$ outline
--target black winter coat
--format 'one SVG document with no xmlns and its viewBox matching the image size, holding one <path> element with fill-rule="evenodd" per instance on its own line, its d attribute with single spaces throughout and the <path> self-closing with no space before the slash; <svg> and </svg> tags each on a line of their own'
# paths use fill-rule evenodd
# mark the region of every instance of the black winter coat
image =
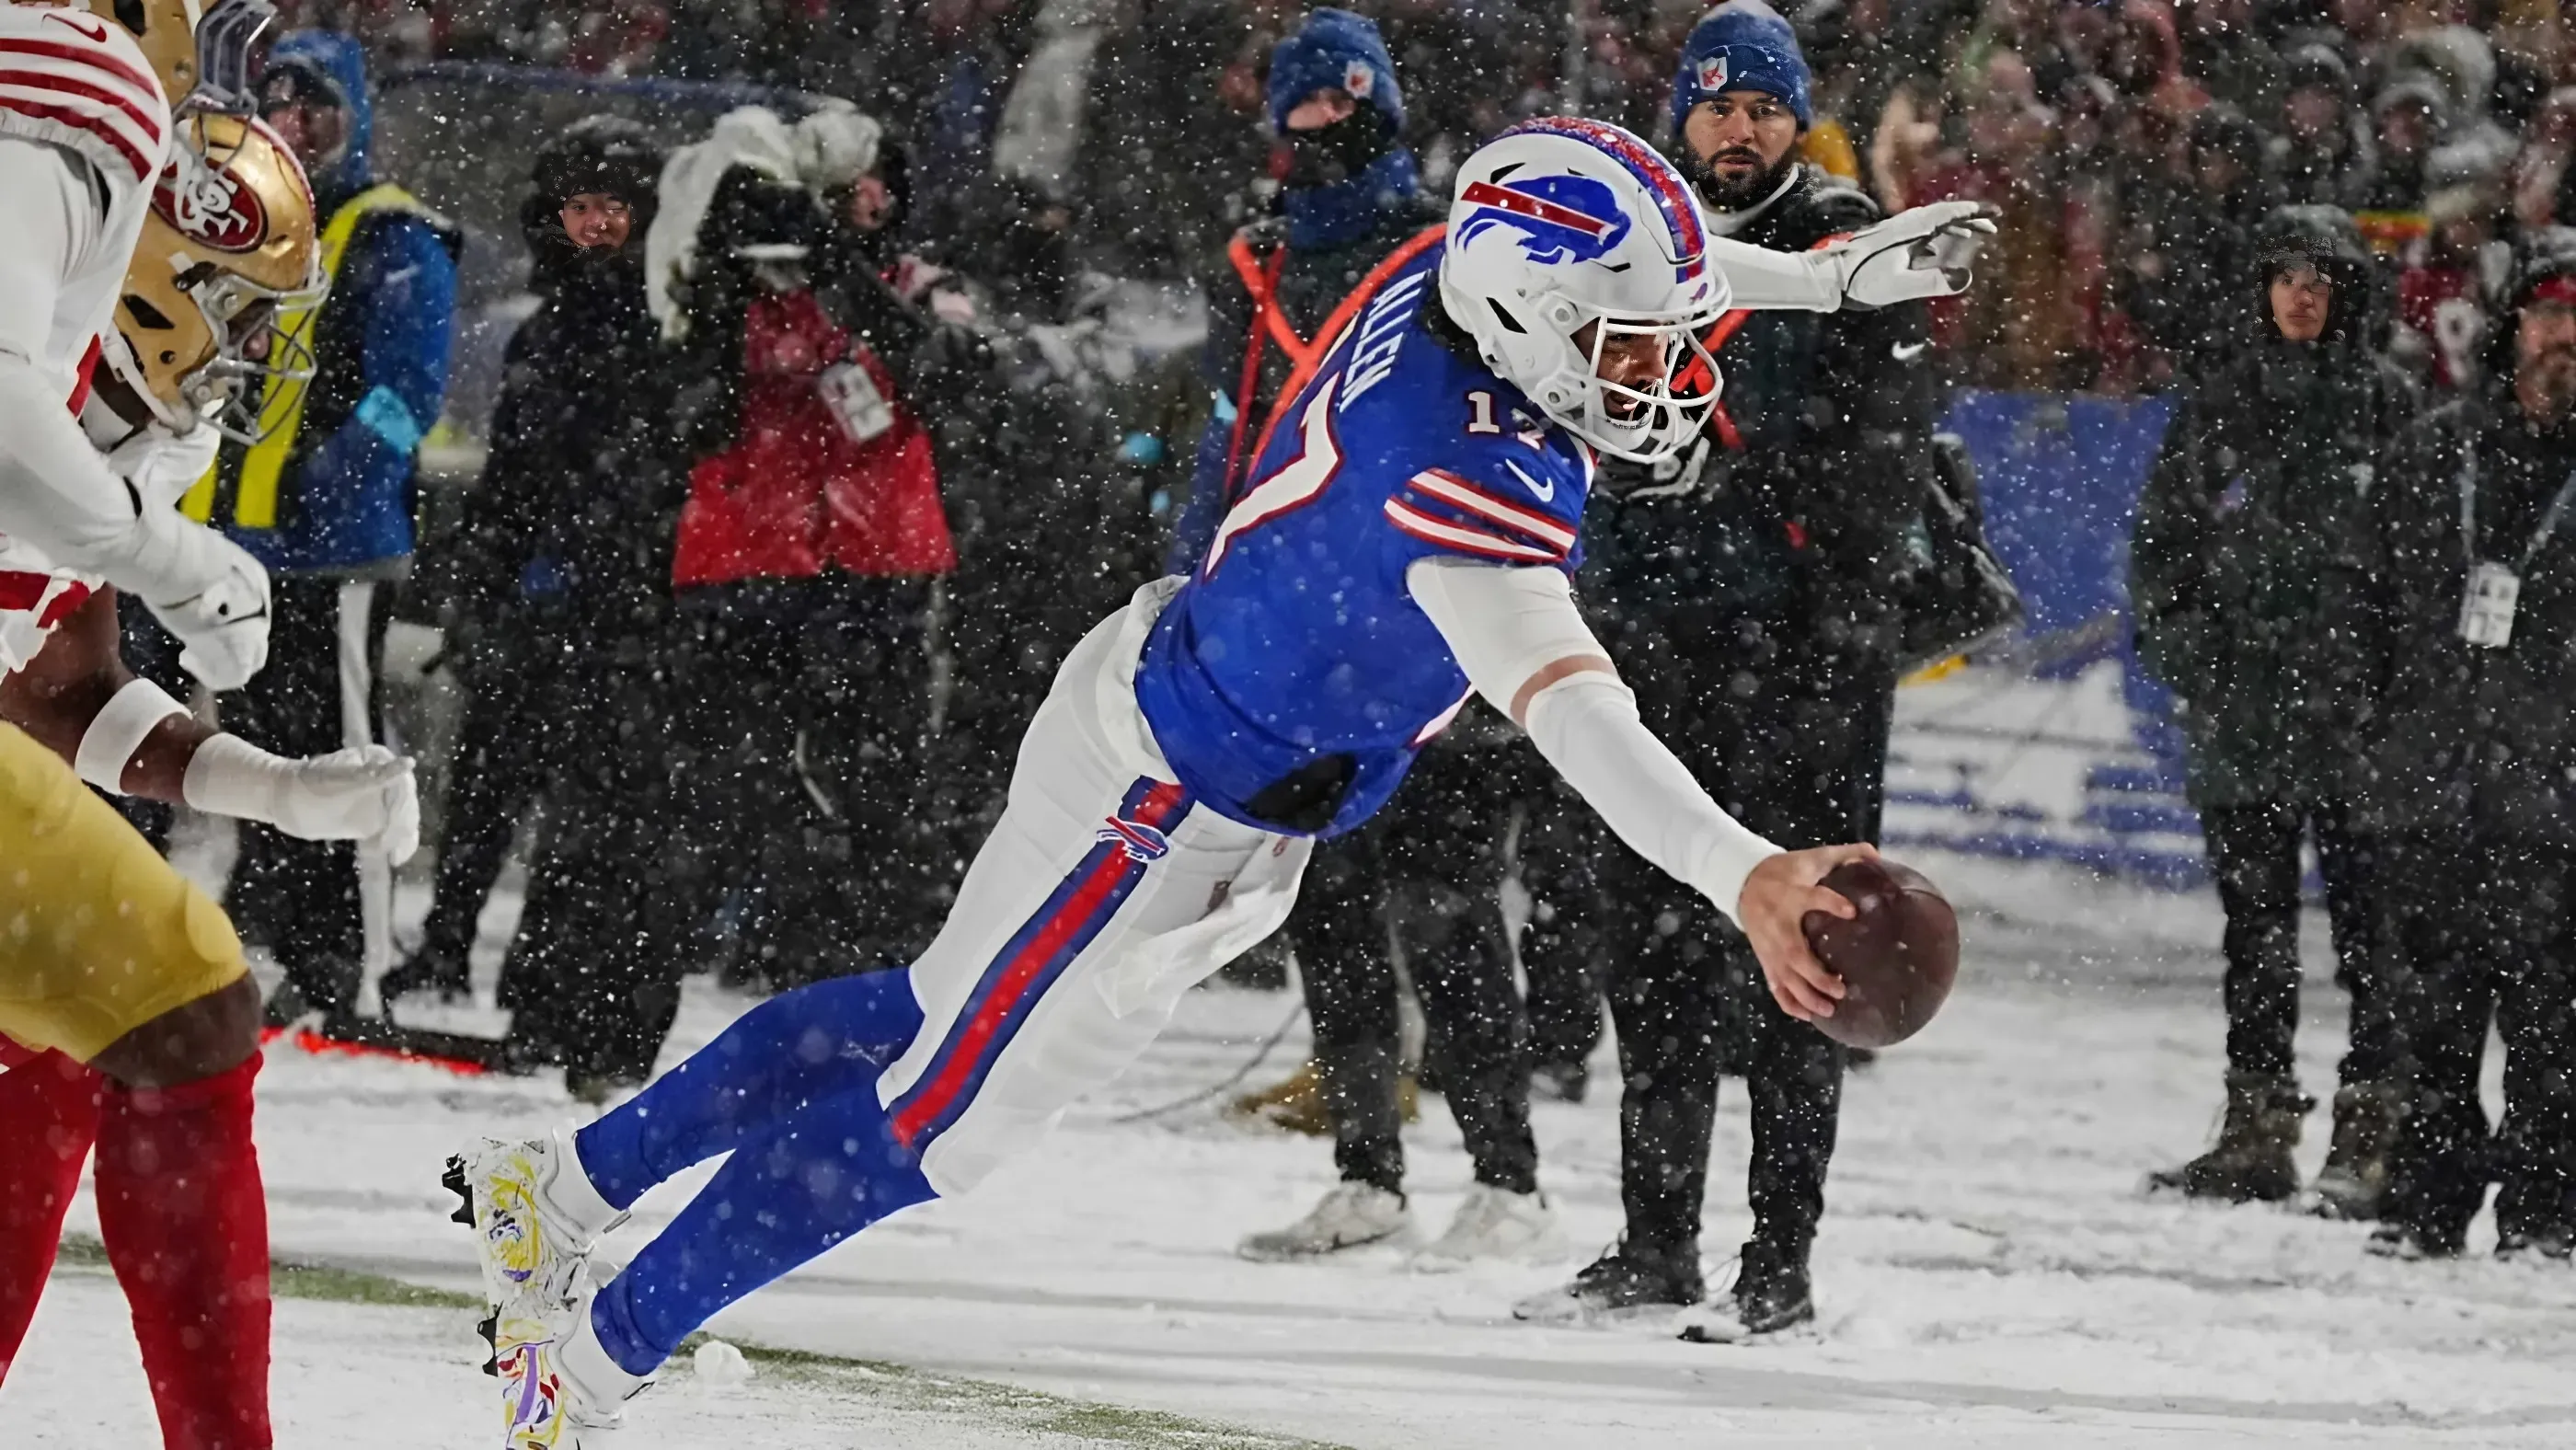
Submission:
<svg viewBox="0 0 2576 1450">
<path fill-rule="evenodd" d="M 1237 238 L 1259 263 L 1280 257 L 1273 298 L 1290 325 L 1309 344 L 1336 308 L 1384 259 L 1415 234 L 1441 221 L 1439 206 L 1418 198 L 1388 209 L 1376 225 L 1355 241 L 1340 247 L 1296 249 L 1288 247 L 1285 222 L 1273 219 L 1242 229 Z M 1262 329 L 1253 297 L 1235 268 L 1223 256 L 1213 261 L 1206 280 L 1209 299 L 1209 332 L 1201 363 L 1205 381 L 1212 390 L 1239 403 L 1246 352 Z M 1260 336 L 1262 352 L 1249 418 L 1248 453 L 1293 366 L 1293 359 L 1266 336 Z"/>
<path fill-rule="evenodd" d="M 2378 578 L 2377 606 L 2390 623 L 2390 669 L 2373 756 L 2372 800 L 2386 828 L 2413 834 L 2455 834 L 2562 849 L 2576 842 L 2576 519 L 2560 524 L 2525 565 L 2521 560 L 2554 496 L 2576 478 L 2576 425 L 2535 429 L 2506 391 L 2456 401 L 2429 415 L 2405 442 L 2383 493 L 2377 521 L 2386 564 Z M 2471 646 L 2458 637 L 2461 604 L 2472 554 L 2518 569 L 2520 596 L 2510 642 L 2500 650 Z M 2475 539 L 2463 539 L 2461 498 L 2464 477 L 2475 485 Z"/>
<path fill-rule="evenodd" d="M 541 305 L 513 336 L 506 352 L 504 388 L 493 419 L 490 452 L 460 540 L 459 585 L 466 617 L 499 622 L 537 609 L 597 631 L 650 627 L 667 592 L 671 530 L 679 500 L 659 467 L 664 363 L 646 303 L 639 239 L 624 254 L 595 259 L 540 249 L 536 277 Z"/>
<path fill-rule="evenodd" d="M 2326 251 L 2337 295 L 2325 337 L 2310 345 L 2285 342 L 2265 315 L 2258 341 L 2240 347 L 2182 393 L 2141 505 L 2132 545 L 2130 581 L 2140 655 L 2148 671 L 2177 692 L 2189 749 L 2189 795 L 2202 808 L 2275 800 L 2347 800 L 2361 785 L 2362 751 L 2383 666 L 2384 642 L 2371 614 L 2369 579 L 2382 563 L 2370 509 L 2388 454 L 2418 412 L 2411 383 L 2372 350 L 2375 274 L 2348 219 L 2330 209 L 2299 207 L 2276 213 L 2260 235 L 2276 250 L 2301 230 L 2325 230 L 2307 239 Z"/>
<path fill-rule="evenodd" d="M 1911 545 L 1928 487 L 1936 400 L 1925 308 L 1906 306 L 1825 314 L 1770 310 L 1744 315 L 1715 352 L 1724 382 L 1721 418 L 1712 418 L 1704 453 L 1656 470 L 1610 461 L 1588 514 L 1583 596 L 1605 628 L 1653 632 L 1741 642 L 1743 670 L 1829 696 L 1881 693 L 1892 684 L 1900 607 L 1915 563 Z M 1802 251 L 1881 219 L 1868 196 L 1812 168 L 1802 168 L 1795 185 L 1734 234 L 1736 240 L 1773 250 Z"/>
</svg>

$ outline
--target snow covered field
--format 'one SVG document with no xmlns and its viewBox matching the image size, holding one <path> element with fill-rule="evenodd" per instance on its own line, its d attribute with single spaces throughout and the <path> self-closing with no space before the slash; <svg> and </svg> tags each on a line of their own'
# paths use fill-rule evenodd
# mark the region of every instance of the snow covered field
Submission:
<svg viewBox="0 0 2576 1450">
<path fill-rule="evenodd" d="M 1289 1011 L 1287 997 L 1202 991 L 1138 1071 L 975 1198 L 902 1216 L 737 1309 L 715 1328 L 742 1341 L 910 1368 L 767 1364 L 749 1387 L 717 1388 L 680 1375 L 636 1406 L 633 1448 L 1059 1445 L 1445 1447 L 1773 1446 L 2572 1445 L 2576 1430 L 2576 1272 L 2494 1265 L 2395 1266 L 2362 1256 L 2363 1229 L 2265 1209 L 2193 1208 L 2139 1197 L 2142 1173 L 2198 1150 L 2220 1100 L 2215 903 L 2097 882 L 2065 868 L 1917 857 L 1969 909 L 1967 974 L 1944 1019 L 1852 1084 L 1816 1266 L 1823 1332 L 1802 1342 L 1755 1347 L 1684 1346 L 1655 1330 L 1531 1330 L 1508 1319 L 1512 1299 L 1556 1282 L 1582 1260 L 1420 1277 L 1391 1249 L 1306 1268 L 1251 1265 L 1231 1253 L 1238 1237 L 1299 1213 L 1331 1180 L 1323 1144 L 1242 1132 L 1202 1108 L 1136 1124 L 1116 1119 L 1222 1081 Z M 363 1270 L 450 1291 L 471 1288 L 471 1256 L 436 1187 L 442 1153 L 469 1133 L 535 1130 L 573 1111 L 550 1080 L 463 1079 L 426 1069 L 277 1050 L 262 1081 L 261 1138 L 280 1258 Z M 448 1450 L 492 1443 L 493 1408 L 467 1309 L 281 1299 L 276 1387 L 283 1445 Z M 0 1402 L 0 1446 L 125 1447 L 157 1443 L 116 1289 L 92 1258 L 62 1268 Z M 1615 1109 L 1603 1070 L 1592 1102 L 1538 1108 L 1544 1180 L 1581 1255 L 1614 1237 L 1617 1221 Z M 1454 1131 L 1435 1099 L 1412 1138 L 1415 1200 L 1426 1236 L 1444 1223 L 1467 1179 Z M 1743 1231 L 1741 1092 L 1729 1091 L 1713 1176 L 1709 1251 L 1722 1260 Z M 2302 1069 L 2311 1090 L 2330 1087 L 2341 1016 L 2314 921 Z M 708 1037 L 740 1004 L 694 991 L 674 1052 Z M 676 1205 L 695 1179 L 650 1198 L 631 1237 Z M 1253 1080 L 1268 1081 L 1294 1060 L 1295 1036 Z M 2321 1111 L 2303 1153 L 2311 1170 L 2324 1153 Z"/>
</svg>

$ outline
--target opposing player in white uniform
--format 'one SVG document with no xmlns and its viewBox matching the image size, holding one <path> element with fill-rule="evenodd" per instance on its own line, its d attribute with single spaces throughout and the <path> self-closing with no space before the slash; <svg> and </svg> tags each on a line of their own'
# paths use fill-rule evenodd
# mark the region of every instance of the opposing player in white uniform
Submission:
<svg viewBox="0 0 2576 1450">
<path fill-rule="evenodd" d="M 1191 986 L 1274 928 L 1288 910 L 1312 838 L 1357 826 L 1390 797 L 1416 754 L 1476 691 L 1527 729 L 1538 749 L 1629 844 L 1726 910 L 1748 934 L 1784 1011 L 1827 1016 L 1842 988 L 1804 943 L 1806 912 L 1853 913 L 1820 879 L 1868 846 L 1783 853 L 1731 820 L 1652 734 L 1571 600 L 1580 522 L 1598 451 L 1653 461 L 1694 438 L 1715 398 L 1676 395 L 1678 370 L 1708 357 L 1695 341 L 1728 306 L 1832 309 L 1954 292 L 1986 224 L 1972 206 L 1926 207 L 1809 255 L 1762 252 L 1710 238 L 1690 188 L 1659 154 L 1614 125 L 1555 117 L 1516 126 L 1462 164 L 1445 237 L 1398 255 L 1362 286 L 1354 321 L 1287 385 L 1250 477 L 1196 576 L 1151 586 L 1075 648 L 1023 742 L 1006 810 L 971 866 L 946 926 L 910 970 L 823 983 L 767 1002 L 631 1102 L 574 1135 L 477 1147 L 452 1166 L 481 1236 L 511 1450 L 589 1445 L 681 1338 L 726 1304 L 903 1206 L 968 1190 L 1138 1056 Z M 730 1152 L 731 1160 L 677 1219 L 594 1293 L 582 1258 L 642 1192 L 690 1164 Z"/>
<path fill-rule="evenodd" d="M 250 1118 L 259 1004 L 230 924 L 89 788 L 147 794 L 314 835 L 367 838 L 407 855 L 418 833 L 410 764 L 387 753 L 285 761 L 206 727 L 119 661 L 116 590 L 133 591 L 183 644 L 185 667 L 218 689 L 245 682 L 265 658 L 267 582 L 257 562 L 171 505 L 211 457 L 219 428 L 252 426 L 235 404 L 275 308 L 312 297 L 317 237 L 300 167 L 254 120 L 192 105 L 174 119 L 165 88 L 193 90 L 208 59 L 241 74 L 239 49 L 266 7 L 219 0 L 207 28 L 237 48 L 200 58 L 197 0 L 133 0 L 114 6 L 0 4 L 0 1374 L 14 1356 L 49 1270 L 63 1213 L 94 1141 L 101 1233 L 128 1298 L 166 1439 L 175 1446 L 257 1450 L 269 1444 L 267 1242 Z"/>
</svg>

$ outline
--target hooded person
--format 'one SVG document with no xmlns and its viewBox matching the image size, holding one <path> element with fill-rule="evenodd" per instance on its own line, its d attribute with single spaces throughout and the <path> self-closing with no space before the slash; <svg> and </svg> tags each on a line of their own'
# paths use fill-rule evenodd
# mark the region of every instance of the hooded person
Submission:
<svg viewBox="0 0 2576 1450">
<path fill-rule="evenodd" d="M 1238 1250 L 1257 1260 L 1307 1259 L 1385 1240 L 1410 1228 L 1402 1135 L 1405 1057 L 1391 929 L 1401 933 L 1476 1181 L 1449 1228 L 1426 1252 L 1441 1264 L 1530 1251 L 1555 1241 L 1554 1215 L 1537 1186 L 1537 1150 L 1528 1118 L 1529 1030 L 1499 910 L 1500 861 L 1489 853 L 1433 845 L 1444 819 L 1474 818 L 1499 836 L 1510 811 L 1510 770 L 1455 741 L 1435 747 L 1436 765 L 1380 823 L 1321 847 L 1284 934 L 1296 956 L 1316 1040 L 1313 1061 L 1281 1087 L 1245 1100 L 1268 1111 L 1319 1112 L 1331 1128 L 1339 1182 L 1289 1226 L 1248 1236 Z M 1401 142 L 1406 99 L 1375 23 L 1345 10 L 1319 8 L 1273 50 L 1265 89 L 1279 190 L 1277 214 L 1239 232 L 1228 246 L 1229 272 L 1214 283 L 1204 376 L 1215 397 L 1168 567 L 1176 574 L 1194 571 L 1235 497 L 1274 401 L 1303 380 L 1340 331 L 1345 302 L 1438 242 L 1439 208 L 1419 197 L 1415 157 Z M 1542 982 L 1559 962 L 1534 954 L 1530 966 Z M 1594 1011 L 1590 992 L 1573 991 L 1583 1011 Z"/>
<path fill-rule="evenodd" d="M 2576 939 L 2576 720 L 2565 706 L 2576 687 L 2576 465 L 2576 229 L 2543 228 L 2526 238 L 2503 293 L 2484 384 L 2424 416 L 2382 472 L 2376 511 L 2382 565 L 2368 578 L 2388 637 L 2371 757 L 2371 797 L 2384 837 L 2390 932 L 2411 976 L 2398 1006 L 2413 1090 L 2372 1252 L 2404 1258 L 2457 1256 L 2494 1180 L 2498 1257 L 2567 1260 L 2576 1243 L 2576 966 L 2568 944 Z M 2478 1087 L 2489 1024 L 2505 1044 L 2505 1117 L 2491 1135 Z"/>
<path fill-rule="evenodd" d="M 2402 75 L 2381 88 L 2372 99 L 2369 112 L 2380 166 L 2354 215 L 2373 251 L 2383 257 L 2395 256 L 2425 235 L 2429 225 L 2425 212 L 2428 165 L 2451 121 L 2453 102 L 2442 84 L 2431 76 L 2417 73 Z"/>
<path fill-rule="evenodd" d="M 2349 65 L 2338 51 L 2323 43 L 2309 43 L 2294 47 L 2284 58 L 2284 92 L 2268 143 L 2271 169 L 2284 188 L 2285 202 L 2354 208 L 2363 204 L 2377 174 L 2377 145 L 2368 114 L 2355 102 L 2355 84 Z"/>
<path fill-rule="evenodd" d="M 539 150 L 520 212 L 538 307 L 510 338 L 486 464 L 440 575 L 453 608 L 452 656 L 467 702 L 460 757 L 423 945 L 381 985 L 388 1004 L 416 989 L 461 998 L 477 919 L 520 822 L 552 776 L 581 772 L 601 754 L 578 748 L 596 718 L 594 686 L 625 694 L 587 676 L 605 661 L 649 652 L 660 624 L 655 559 L 666 569 L 670 502 L 651 498 L 651 429 L 665 411 L 654 403 L 658 342 L 646 303 L 642 246 L 655 214 L 663 154 L 639 125 L 610 115 L 581 120 Z M 505 972 L 504 1003 L 520 1009 L 513 1036 L 524 1037 L 537 1005 L 515 971 Z M 522 938 L 540 936 L 539 888 L 522 923 Z M 548 849 L 569 838 L 565 821 L 552 821 Z M 638 705 L 629 722 L 658 713 Z"/>
<path fill-rule="evenodd" d="M 1275 140 L 1272 170 L 1279 184 L 1276 214 L 1238 232 L 1227 246 L 1228 271 L 1211 278 L 1209 338 L 1201 368 L 1213 396 L 1212 420 L 1202 435 L 1189 498 L 1176 522 L 1171 569 L 1184 573 L 1203 554 L 1241 481 L 1250 447 L 1278 390 L 1326 337 L 1334 310 L 1376 267 L 1439 220 L 1436 208 L 1420 199 L 1416 159 L 1400 139 L 1406 115 L 1401 85 L 1374 22 L 1346 11 L 1321 7 L 1274 49 L 1266 84 L 1267 120 Z"/>
<path fill-rule="evenodd" d="M 530 867 L 526 906 L 502 970 L 499 999 L 514 1012 L 504 1057 L 515 1064 L 560 1063 L 568 1090 L 585 1097 L 647 1078 L 678 1009 L 678 984 L 697 924 L 676 910 L 665 845 L 675 813 L 667 739 L 681 707 L 654 663 L 666 655 L 672 630 L 669 576 L 682 481 L 662 461 L 670 367 L 650 314 L 642 252 L 658 211 L 663 154 L 639 125 L 605 116 L 577 124 L 539 155 L 525 213 L 542 306 L 513 339 L 507 394 L 497 412 L 485 483 L 499 517 L 522 521 L 510 535 L 492 540 L 484 577 L 504 598 L 515 585 L 519 620 L 539 626 L 493 650 L 544 683 L 494 687 L 503 710 L 514 693 L 541 748 L 540 770 L 526 784 L 544 798 L 544 830 Z M 451 902 L 444 860 L 432 931 Z M 467 749 L 489 748 L 469 720 Z"/>
<path fill-rule="evenodd" d="M 274 386 L 261 404 L 272 429 L 259 444 L 226 443 L 213 470 L 182 501 L 183 511 L 213 523 L 262 560 L 275 579 L 271 665 L 223 707 L 244 737 L 289 755 L 373 742 L 373 680 L 381 661 L 387 585 L 407 575 L 414 549 L 415 473 L 420 445 L 441 416 L 455 319 L 458 230 L 373 166 L 374 114 L 360 43 L 339 31 L 307 30 L 284 35 L 271 50 L 260 94 L 262 116 L 304 164 L 313 189 L 330 292 L 319 308 L 296 313 L 284 327 L 316 360 L 314 379 L 301 393 Z M 238 920 L 275 953 L 285 979 L 269 1000 L 272 1025 L 319 1008 L 327 1023 L 349 1017 L 365 964 L 390 957 L 390 880 L 371 868 L 362 874 L 347 845 L 304 842 L 256 827 L 246 831 L 228 895 Z"/>
<path fill-rule="evenodd" d="M 2175 691 L 2187 741 L 2188 795 L 2199 812 L 2226 920 L 2227 1111 L 2217 1146 L 2151 1181 L 2153 1187 L 2221 1201 L 2286 1200 L 2300 1188 L 2292 1156 L 2311 1103 L 2297 1084 L 2293 1048 L 2301 973 L 2297 942 L 2304 841 L 2313 839 L 2323 869 L 2339 982 L 2350 995 L 2349 1047 L 2338 1072 L 2332 1151 L 2315 1187 L 2320 1208 L 2339 1217 L 2371 1217 L 2384 1189 L 2403 1093 L 2389 952 L 2376 915 L 2384 887 L 2366 805 L 2366 749 L 2381 661 L 2367 583 L 2382 559 L 2370 515 L 2376 479 L 2419 406 L 2411 382 L 2376 351 L 2386 314 L 2385 285 L 2348 213 L 2304 204 L 2277 209 L 2256 232 L 2241 337 L 2218 368 L 2184 389 L 2139 510 L 2130 563 L 2139 655 L 2149 671 Z"/>
<path fill-rule="evenodd" d="M 2266 169 L 2269 160 L 2262 130 L 2233 106 L 2216 102 L 2193 116 L 2186 130 L 2189 183 L 2167 190 L 2151 217 L 2161 269 L 2150 276 L 2143 269 L 2131 280 L 2127 309 L 2150 339 L 2173 358 L 2178 371 L 2187 375 L 2214 367 L 2245 333 L 2242 323 L 2254 306 L 2249 267 L 2251 235 L 2277 201 L 2278 189 Z"/>
</svg>

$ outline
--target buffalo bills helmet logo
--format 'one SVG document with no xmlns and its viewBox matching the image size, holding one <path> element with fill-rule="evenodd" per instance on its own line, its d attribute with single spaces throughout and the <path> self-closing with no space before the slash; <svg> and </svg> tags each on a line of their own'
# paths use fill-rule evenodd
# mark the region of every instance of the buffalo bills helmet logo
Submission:
<svg viewBox="0 0 2576 1450">
<path fill-rule="evenodd" d="M 1163 831 L 1150 826 L 1112 816 L 1095 834 L 1096 841 L 1121 848 L 1133 862 L 1146 863 L 1159 860 L 1168 855 L 1171 849 L 1169 839 Z"/>
<path fill-rule="evenodd" d="M 1523 253 L 1533 262 L 1548 265 L 1603 259 L 1626 239 L 1632 224 L 1607 182 L 1572 174 L 1471 182 L 1459 199 L 1475 209 L 1462 225 L 1457 239 L 1459 246 L 1471 246 L 1480 234 L 1499 227 L 1521 233 Z"/>
</svg>

